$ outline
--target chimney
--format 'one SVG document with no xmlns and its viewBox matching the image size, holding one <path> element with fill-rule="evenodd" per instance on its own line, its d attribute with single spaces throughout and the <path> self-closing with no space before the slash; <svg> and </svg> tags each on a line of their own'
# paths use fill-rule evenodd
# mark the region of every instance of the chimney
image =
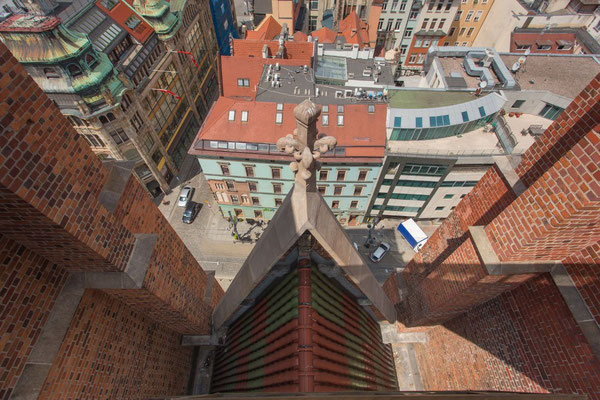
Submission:
<svg viewBox="0 0 600 400">
<path fill-rule="evenodd" d="M 262 58 L 264 59 L 268 58 L 269 54 L 269 50 L 267 45 L 265 44 L 262 49 Z"/>
</svg>

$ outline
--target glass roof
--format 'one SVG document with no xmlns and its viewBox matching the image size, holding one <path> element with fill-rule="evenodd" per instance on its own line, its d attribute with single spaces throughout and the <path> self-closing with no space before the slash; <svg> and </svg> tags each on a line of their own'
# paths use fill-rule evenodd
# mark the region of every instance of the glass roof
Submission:
<svg viewBox="0 0 600 400">
<path fill-rule="evenodd" d="M 326 79 L 343 80 L 347 80 L 347 68 L 346 59 L 342 57 L 327 56 L 323 56 L 318 58 L 317 62 L 316 71 L 316 79 Z"/>
</svg>

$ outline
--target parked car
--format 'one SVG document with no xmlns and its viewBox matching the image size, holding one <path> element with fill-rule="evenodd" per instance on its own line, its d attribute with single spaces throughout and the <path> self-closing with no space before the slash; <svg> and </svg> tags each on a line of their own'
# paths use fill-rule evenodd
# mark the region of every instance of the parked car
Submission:
<svg viewBox="0 0 600 400">
<path fill-rule="evenodd" d="M 178 200 L 178 206 L 181 207 L 185 207 L 191 199 L 193 195 L 194 190 L 192 187 L 186 186 L 181 191 Z"/>
<path fill-rule="evenodd" d="M 201 208 L 201 204 L 191 201 L 189 201 L 183 213 L 182 220 L 182 222 L 189 224 L 191 224 L 194 220 L 199 212 L 200 208 Z"/>
<path fill-rule="evenodd" d="M 378 262 L 388 253 L 390 249 L 390 245 L 384 242 L 382 242 L 372 253 L 370 257 L 372 261 L 377 263 Z"/>
</svg>

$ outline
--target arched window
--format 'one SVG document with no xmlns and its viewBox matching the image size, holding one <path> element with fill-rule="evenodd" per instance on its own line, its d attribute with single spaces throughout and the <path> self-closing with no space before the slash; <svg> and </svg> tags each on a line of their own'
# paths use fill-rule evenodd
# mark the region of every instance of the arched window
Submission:
<svg viewBox="0 0 600 400">
<path fill-rule="evenodd" d="M 107 117 L 109 121 L 114 121 L 116 119 L 113 113 L 110 112 L 106 114 L 106 118 Z"/>
<path fill-rule="evenodd" d="M 93 68 L 98 62 L 96 58 L 93 54 L 92 55 L 91 53 L 86 56 L 86 63 L 88 64 L 89 68 Z"/>
<path fill-rule="evenodd" d="M 103 124 L 108 124 L 109 122 L 106 116 L 103 115 L 99 117 L 100 122 Z"/>
<path fill-rule="evenodd" d="M 56 68 L 48 67 L 47 67 L 43 69 L 44 74 L 47 79 L 56 79 L 60 78 L 60 74 L 57 70 Z"/>
<path fill-rule="evenodd" d="M 74 64 L 69 64 L 68 67 L 69 74 L 73 77 L 76 77 L 82 75 L 83 73 L 81 69 L 78 65 Z"/>
</svg>

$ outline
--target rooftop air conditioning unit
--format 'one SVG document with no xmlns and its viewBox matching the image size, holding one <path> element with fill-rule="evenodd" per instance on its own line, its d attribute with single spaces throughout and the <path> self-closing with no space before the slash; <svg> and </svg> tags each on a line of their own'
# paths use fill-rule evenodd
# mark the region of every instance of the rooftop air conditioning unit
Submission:
<svg viewBox="0 0 600 400">
<path fill-rule="evenodd" d="M 280 70 L 280 65 L 281 64 L 277 63 L 275 65 L 275 70 L 278 71 Z"/>
</svg>

